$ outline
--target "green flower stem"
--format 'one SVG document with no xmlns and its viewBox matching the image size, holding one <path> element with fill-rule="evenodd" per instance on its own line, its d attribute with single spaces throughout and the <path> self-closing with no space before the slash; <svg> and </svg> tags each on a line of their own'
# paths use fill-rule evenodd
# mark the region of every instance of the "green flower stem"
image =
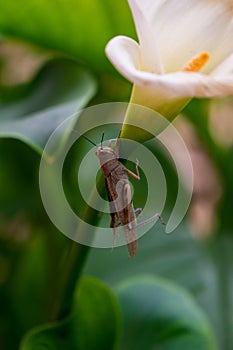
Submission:
<svg viewBox="0 0 233 350">
<path fill-rule="evenodd" d="M 73 302 L 73 298 L 77 283 L 82 273 L 83 268 L 85 264 L 88 254 L 90 250 L 90 246 L 71 241 L 70 248 L 68 253 L 63 264 L 60 281 L 58 288 L 58 293 L 52 308 L 52 312 L 51 319 L 54 320 L 61 319 L 65 317 L 70 314 L 72 307 Z M 88 237 L 89 229 L 85 222 L 91 223 L 91 224 L 96 226 L 101 217 L 100 213 L 96 211 L 91 208 L 98 199 L 94 191 L 92 191 L 89 202 L 91 206 L 86 206 L 82 217 L 82 221 L 77 228 L 78 235 L 83 235 Z M 97 179 L 97 187 L 99 190 L 100 194 L 104 193 L 105 188 L 104 185 L 104 180 L 101 172 Z M 89 243 L 91 244 L 91 240 Z"/>
<path fill-rule="evenodd" d="M 145 122 L 145 126 L 148 126 L 147 130 L 152 130 L 152 134 L 159 131 L 158 119 L 156 120 L 154 113 L 159 113 L 162 116 L 171 122 L 181 111 L 188 104 L 191 99 L 189 98 L 165 98 L 163 95 L 159 96 L 155 96 L 153 89 L 143 86 L 139 86 L 133 85 L 129 106 L 125 118 L 122 133 L 122 137 L 131 138 L 135 139 L 135 136 L 141 138 L 136 140 L 144 142 L 148 140 L 148 136 L 145 130 L 141 129 L 139 134 L 134 132 L 136 130 L 124 128 L 129 124 L 141 126 L 143 129 L 143 125 Z M 140 108 L 138 112 L 134 107 L 136 105 L 144 106 L 147 111 L 145 120 L 143 116 L 143 110 Z M 154 112 L 150 115 L 147 110 L 150 110 Z"/>
<path fill-rule="evenodd" d="M 63 265 L 62 273 L 60 281 L 60 285 L 58 289 L 58 294 L 55 305 L 52 312 L 52 320 L 62 319 L 67 316 L 70 312 L 72 307 L 73 300 L 73 296 L 77 282 L 82 273 L 82 269 L 84 265 L 89 252 L 90 247 L 82 245 L 78 243 L 72 241 L 70 247 L 68 254 Z"/>
</svg>

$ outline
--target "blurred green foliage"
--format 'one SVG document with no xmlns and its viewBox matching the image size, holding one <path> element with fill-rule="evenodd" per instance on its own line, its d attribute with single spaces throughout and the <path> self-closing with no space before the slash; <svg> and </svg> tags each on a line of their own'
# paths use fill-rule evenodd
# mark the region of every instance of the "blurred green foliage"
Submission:
<svg viewBox="0 0 233 350">
<path fill-rule="evenodd" d="M 68 349 L 72 350 L 79 349 L 113 349 L 119 341 L 119 335 L 121 318 L 117 300 L 109 288 L 93 278 L 87 277 L 80 281 L 75 296 L 75 301 L 71 315 L 64 320 L 56 323 L 40 327 L 30 332 L 24 339 L 21 346 L 22 350 L 59 349 Z"/>
<path fill-rule="evenodd" d="M 131 85 L 119 77 L 105 57 L 104 50 L 106 44 L 111 37 L 122 34 L 136 37 L 132 18 L 126 1 L 100 0 L 58 0 L 50 1 L 42 0 L 0 1 L 0 29 L 1 37 L 0 50 L 6 42 L 21 45 L 26 42 L 32 45 L 30 50 L 49 54 L 26 82 L 14 85 L 8 85 L 0 79 L 0 294 L 0 349 L 17 349 L 21 345 L 21 350 L 58 349 L 154 349 L 173 350 L 181 348 L 211 350 L 217 348 L 216 342 L 221 349 L 229 350 L 233 347 L 232 328 L 233 289 L 231 274 L 233 264 L 232 257 L 233 240 L 232 231 L 232 149 L 222 150 L 212 137 L 208 125 L 209 106 L 207 101 L 193 101 L 184 112 L 193 125 L 221 177 L 223 193 L 217 213 L 219 226 L 209 239 L 200 242 L 192 238 L 187 217 L 171 236 L 163 235 L 158 223 L 140 242 L 140 247 L 136 260 L 129 260 L 125 247 L 110 250 L 80 247 L 61 234 L 50 222 L 43 208 L 39 194 L 38 175 L 40 157 L 47 139 L 60 123 L 76 111 L 91 104 L 120 100 L 127 102 Z M 168 191 L 165 213 L 166 218 L 175 201 L 177 190 L 177 175 L 169 158 L 156 144 L 147 144 L 165 169 Z M 77 163 L 85 152 L 85 146 L 78 146 L 69 156 L 67 166 L 64 170 L 64 185 L 73 202 L 85 209 L 80 193 L 74 193 L 74 175 Z M 68 311 L 66 315 L 54 316 L 54 310 L 64 307 L 59 303 L 65 303 Z M 146 187 L 143 181 L 135 195 L 135 202 L 140 204 L 140 197 Z M 0 73 L 4 70 L 6 57 L 1 56 Z M 68 128 L 61 140 L 61 148 L 69 135 Z M 81 272 L 99 279 L 85 277 L 80 279 Z M 18 61 L 18 69 L 23 69 Z M 97 129 L 93 134 L 99 136 Z"/>
<path fill-rule="evenodd" d="M 19 4 L 13 0 L 7 2 L 1 1 L 0 27 L 3 34 L 16 38 L 22 39 L 37 44 L 44 48 L 72 56 L 83 62 L 98 72 L 106 73 L 106 71 L 113 71 L 113 69 L 105 56 L 104 51 L 106 43 L 114 36 L 122 34 L 126 34 L 130 36 L 135 36 L 133 21 L 126 1 L 122 0 L 116 2 L 112 0 L 108 1 L 94 0 L 67 0 L 69 1 L 57 0 L 50 2 L 43 0 L 24 0 Z"/>
</svg>

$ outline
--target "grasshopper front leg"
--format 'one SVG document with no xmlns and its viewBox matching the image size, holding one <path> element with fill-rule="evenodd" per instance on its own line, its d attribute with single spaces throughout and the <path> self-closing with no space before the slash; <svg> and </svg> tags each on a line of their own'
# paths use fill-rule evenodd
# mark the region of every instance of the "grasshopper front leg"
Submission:
<svg viewBox="0 0 233 350">
<path fill-rule="evenodd" d="M 139 163 L 138 159 L 136 159 L 136 163 L 135 167 L 136 171 L 136 174 L 131 171 L 130 170 L 126 168 L 127 174 L 137 181 L 141 180 L 140 179 L 140 177 L 138 167 Z"/>
</svg>

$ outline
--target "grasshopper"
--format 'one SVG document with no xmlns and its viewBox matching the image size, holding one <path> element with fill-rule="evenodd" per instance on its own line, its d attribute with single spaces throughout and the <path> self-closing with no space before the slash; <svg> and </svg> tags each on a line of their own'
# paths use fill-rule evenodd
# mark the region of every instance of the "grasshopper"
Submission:
<svg viewBox="0 0 233 350">
<path fill-rule="evenodd" d="M 136 216 L 143 210 L 140 208 L 134 210 L 132 199 L 132 193 L 128 178 L 130 175 L 134 180 L 139 181 L 140 177 L 138 167 L 139 163 L 136 159 L 136 174 L 125 167 L 119 160 L 119 143 L 118 143 L 120 132 L 116 140 L 115 151 L 112 146 L 114 140 L 110 140 L 107 146 L 103 147 L 102 145 L 104 134 L 102 135 L 101 144 L 97 149 L 96 154 L 99 160 L 100 166 L 105 178 L 105 183 L 109 202 L 111 219 L 110 226 L 113 230 L 114 236 L 114 243 L 117 236 L 117 227 L 121 225 L 122 226 L 130 257 L 133 258 L 136 254 L 138 246 L 138 241 L 136 231 L 137 227 L 154 220 L 158 217 L 164 225 L 163 220 L 159 214 L 156 214 L 151 218 L 137 225 Z"/>
</svg>

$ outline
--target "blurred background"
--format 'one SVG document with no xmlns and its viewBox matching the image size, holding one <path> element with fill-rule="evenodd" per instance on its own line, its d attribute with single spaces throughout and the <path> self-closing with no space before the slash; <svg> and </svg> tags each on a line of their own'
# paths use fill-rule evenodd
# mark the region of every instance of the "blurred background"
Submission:
<svg viewBox="0 0 233 350">
<path fill-rule="evenodd" d="M 115 71 L 105 56 L 104 47 L 113 36 L 123 34 L 136 39 L 135 30 L 127 1 L 73 0 L 64 1 L 24 0 L 20 2 L 0 0 L 0 311 L 0 349 L 17 349 L 24 335 L 34 327 L 51 322 L 51 308 L 59 283 L 59 276 L 66 267 L 65 261 L 71 242 L 56 229 L 48 218 L 41 202 L 39 190 L 39 164 L 44 145 L 59 123 L 80 108 L 101 103 L 116 101 L 128 102 L 132 86 Z M 195 306 L 205 314 L 207 324 L 219 349 L 230 350 L 233 346 L 232 328 L 233 324 L 233 280 L 232 276 L 233 256 L 233 118 L 233 97 L 217 100 L 193 100 L 175 120 L 174 124 L 186 142 L 192 160 L 194 172 L 194 192 L 189 210 L 184 220 L 169 238 L 162 234 L 158 224 L 139 241 L 140 248 L 136 260 L 128 259 L 126 247 L 111 249 L 90 249 L 82 275 L 91 275 L 110 287 L 116 295 L 123 315 L 125 305 L 121 298 L 122 289 L 118 286 L 133 277 L 144 276 L 159 276 L 185 289 L 195 300 Z M 164 215 L 167 219 L 176 200 L 177 188 L 177 175 L 172 162 L 167 155 L 158 145 L 148 142 L 148 146 L 159 160 L 165 170 L 168 192 Z M 64 174 L 64 183 L 71 200 L 79 207 L 79 194 L 73 191 L 75 166 L 86 146 L 80 144 L 69 156 Z M 132 337 L 138 342 L 136 335 L 127 323 L 127 316 L 123 324 L 123 338 L 119 336 L 118 349 L 133 349 Z M 199 333 L 198 322 L 190 328 L 204 337 L 204 328 Z M 38 349 L 32 345 L 22 345 L 22 349 Z M 201 349 L 215 348 L 208 342 Z M 134 200 L 140 203 L 140 189 Z M 72 344 L 69 349 L 83 349 Z M 74 284 L 78 277 L 73 274 Z M 152 349 L 148 343 L 144 348 Z M 104 349 L 96 346 L 89 348 Z"/>
</svg>

